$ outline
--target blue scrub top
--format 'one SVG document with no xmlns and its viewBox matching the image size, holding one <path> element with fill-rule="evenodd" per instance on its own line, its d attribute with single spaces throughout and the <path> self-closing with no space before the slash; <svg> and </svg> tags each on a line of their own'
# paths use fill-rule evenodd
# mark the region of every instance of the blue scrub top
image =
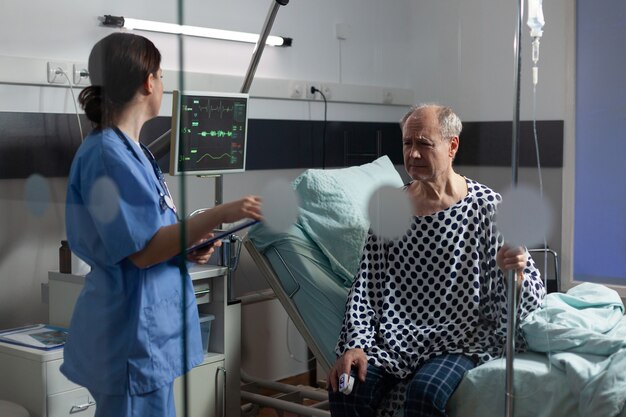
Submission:
<svg viewBox="0 0 626 417">
<path fill-rule="evenodd" d="M 161 202 L 161 195 L 167 193 L 161 187 L 151 164 L 141 148 L 122 133 L 118 135 L 112 128 L 91 132 L 75 155 L 69 175 L 66 214 L 67 235 L 71 249 L 91 267 L 73 313 L 61 371 L 69 379 L 91 390 L 109 395 L 142 394 L 158 389 L 203 361 L 197 308 L 190 278 L 187 273 L 181 275 L 176 258 L 145 269 L 138 269 L 127 257 L 143 249 L 160 228 L 177 222 L 175 213 Z M 186 345 L 186 358 L 183 354 L 183 338 Z M 187 330 L 183 336 L 184 322 Z"/>
</svg>

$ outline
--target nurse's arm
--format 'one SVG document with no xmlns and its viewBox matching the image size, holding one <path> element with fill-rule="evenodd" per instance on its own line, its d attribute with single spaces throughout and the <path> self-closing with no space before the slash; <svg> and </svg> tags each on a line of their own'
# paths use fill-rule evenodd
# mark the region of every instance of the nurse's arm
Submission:
<svg viewBox="0 0 626 417">
<path fill-rule="evenodd" d="M 194 243 L 204 238 L 222 223 L 231 223 L 246 218 L 261 220 L 261 206 L 259 197 L 249 196 L 243 199 L 219 205 L 210 210 L 204 211 L 188 219 L 185 247 L 189 247 Z M 181 242 L 182 224 L 177 223 L 160 228 L 144 248 L 128 257 L 135 266 L 142 269 L 165 261 L 181 253 Z"/>
</svg>

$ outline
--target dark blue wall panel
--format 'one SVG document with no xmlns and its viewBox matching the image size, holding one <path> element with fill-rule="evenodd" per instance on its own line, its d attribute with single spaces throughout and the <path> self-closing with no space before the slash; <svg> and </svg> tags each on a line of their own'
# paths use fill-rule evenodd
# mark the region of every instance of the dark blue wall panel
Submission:
<svg viewBox="0 0 626 417">
<path fill-rule="evenodd" d="M 577 0 L 576 128 L 574 254 L 574 275 L 575 279 L 626 285 L 626 76 L 626 54 L 623 49 L 626 42 L 626 2 L 622 0 Z"/>
</svg>

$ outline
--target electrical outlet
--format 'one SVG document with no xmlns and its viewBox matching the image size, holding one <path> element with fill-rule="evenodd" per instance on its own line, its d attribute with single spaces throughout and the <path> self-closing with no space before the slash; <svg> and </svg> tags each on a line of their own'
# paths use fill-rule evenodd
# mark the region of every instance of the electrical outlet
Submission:
<svg viewBox="0 0 626 417">
<path fill-rule="evenodd" d="M 303 89 L 304 88 L 302 83 L 296 82 L 291 82 L 289 88 L 289 96 L 292 98 L 303 98 L 304 94 Z"/>
<path fill-rule="evenodd" d="M 314 100 L 316 99 L 316 93 L 312 93 L 311 90 L 312 87 L 318 87 L 313 83 L 307 83 L 306 86 L 305 94 L 307 99 Z"/>
<path fill-rule="evenodd" d="M 73 85 L 90 85 L 89 73 L 86 64 L 76 64 L 76 62 L 73 66 Z"/>
<path fill-rule="evenodd" d="M 56 84 L 63 84 L 67 83 L 67 79 L 63 73 L 67 74 L 68 68 L 67 64 L 63 63 L 53 62 L 47 62 L 47 79 L 49 83 Z"/>
<path fill-rule="evenodd" d="M 326 99 L 326 100 L 330 100 L 332 96 L 332 91 L 329 85 L 323 84 L 321 84 L 320 90 L 324 95 Z"/>
<path fill-rule="evenodd" d="M 382 102 L 385 104 L 392 104 L 393 102 L 393 95 L 392 91 L 385 89 L 383 91 L 383 95 Z"/>
<path fill-rule="evenodd" d="M 336 38 L 340 40 L 344 40 L 348 39 L 349 34 L 350 30 L 350 25 L 346 23 L 336 23 L 335 26 L 335 32 Z"/>
</svg>

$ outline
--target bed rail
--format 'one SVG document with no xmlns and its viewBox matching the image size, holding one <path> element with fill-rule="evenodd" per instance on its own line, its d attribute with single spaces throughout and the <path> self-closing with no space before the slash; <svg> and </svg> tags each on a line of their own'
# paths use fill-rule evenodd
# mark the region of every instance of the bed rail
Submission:
<svg viewBox="0 0 626 417">
<path fill-rule="evenodd" d="M 288 294 L 285 293 L 275 272 L 265 257 L 256 247 L 252 241 L 245 237 L 243 243 L 255 263 L 267 281 L 286 311 L 288 315 L 305 341 L 305 342 L 315 357 L 319 365 L 325 373 L 329 372 L 332 365 L 325 358 L 320 348 L 314 338 L 313 338 L 299 312 Z"/>
<path fill-rule="evenodd" d="M 242 399 L 256 405 L 262 406 L 297 414 L 299 416 L 326 417 L 330 416 L 327 391 L 303 385 L 292 385 L 273 381 L 269 381 L 253 377 L 249 375 L 242 370 L 241 373 L 243 382 L 241 395 Z M 277 392 L 271 396 L 259 394 L 260 388 Z"/>
</svg>

